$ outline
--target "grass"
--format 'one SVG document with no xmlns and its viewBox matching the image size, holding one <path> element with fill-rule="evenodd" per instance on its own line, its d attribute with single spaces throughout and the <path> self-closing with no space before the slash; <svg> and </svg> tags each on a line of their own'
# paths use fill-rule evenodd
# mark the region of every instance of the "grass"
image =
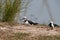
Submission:
<svg viewBox="0 0 60 40">
<path fill-rule="evenodd" d="M 39 35 L 38 40 L 60 40 L 60 35 L 56 36 L 40 36 Z"/>
<path fill-rule="evenodd" d="M 17 14 L 18 15 L 19 14 L 21 6 L 21 0 L 12 0 L 14 1 L 10 0 L 0 0 L 1 1 L 0 4 L 0 15 L 1 19 L 0 17 L 1 21 L 8 22 L 14 21 Z"/>
<path fill-rule="evenodd" d="M 7 0 L 5 6 L 5 12 L 3 16 L 3 21 L 13 21 L 16 15 L 16 13 L 20 12 L 20 8 L 21 0 L 16 1 L 16 0 L 13 1 L 15 2 L 13 2 L 10 0 L 9 1 Z"/>
<path fill-rule="evenodd" d="M 13 31 L 9 30 L 0 30 L 0 40 L 60 40 L 60 35 L 51 36 L 53 35 L 49 36 L 42 36 L 40 35 L 32 37 L 31 36 L 29 33 L 23 33 L 17 32 L 19 33 L 14 33 Z M 6 23 L 5 22 L 5 24 L 6 24 Z M 39 24 L 39 26 L 40 26 L 40 25 Z M 35 26 L 34 25 L 34 27 L 35 27 Z"/>
<path fill-rule="evenodd" d="M 32 36 L 27 33 L 9 33 L 8 31 L 8 33 L 1 31 L 0 35 L 0 39 L 3 40 L 60 40 L 60 35 L 54 36 L 43 36 L 39 35 L 39 36 L 30 37 L 28 36 Z"/>
<path fill-rule="evenodd" d="M 17 40 L 27 40 L 27 39 L 29 35 L 30 34 L 24 33 L 16 33 L 14 34 L 16 39 Z"/>
<path fill-rule="evenodd" d="M 27 39 L 29 35 L 30 34 L 24 33 L 19 33 L 7 34 L 9 33 L 5 34 L 5 33 L 2 35 L 0 35 L 0 39 L 5 40 L 29 40 Z"/>
</svg>

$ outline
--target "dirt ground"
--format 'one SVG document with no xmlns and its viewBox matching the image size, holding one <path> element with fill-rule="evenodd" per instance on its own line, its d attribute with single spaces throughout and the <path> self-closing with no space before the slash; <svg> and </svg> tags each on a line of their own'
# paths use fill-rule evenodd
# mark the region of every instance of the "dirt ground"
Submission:
<svg viewBox="0 0 60 40">
<path fill-rule="evenodd" d="M 59 28 L 55 28 L 54 30 L 51 30 L 51 28 L 49 28 L 48 26 L 44 26 L 44 25 L 22 25 L 22 24 L 12 24 L 12 23 L 11 24 L 5 23 L 4 22 L 3 23 L 0 23 L 0 40 L 18 40 L 18 39 L 20 40 L 20 39 L 25 40 L 25 38 L 30 39 L 30 40 L 35 40 L 35 39 L 38 40 L 38 38 L 40 38 L 39 35 L 41 35 L 41 36 L 55 36 L 55 35 L 60 35 L 60 27 Z M 21 38 L 19 38 L 20 33 L 24 34 L 22 36 L 20 36 Z M 29 36 L 26 37 L 24 37 L 24 35 L 29 34 Z M 41 40 L 45 40 L 43 38 L 45 38 L 45 37 L 41 37 Z M 14 36 L 14 33 L 18 33 L 17 35 Z M 52 37 L 53 38 L 52 40 L 56 38 Z M 51 37 L 49 37 L 49 40 Z M 26 38 L 29 37 L 29 38 Z M 48 40 L 48 39 L 45 39 Z M 27 33 L 25 34 L 25 33 Z M 38 38 L 37 37 L 38 37 Z M 31 39 L 32 38 L 32 39 Z M 37 39 L 36 38 L 37 38 Z M 39 39 L 40 40 L 40 39 Z M 60 40 L 60 39 L 59 40 Z"/>
<path fill-rule="evenodd" d="M 48 26 L 44 26 L 36 25 L 37 26 L 31 25 L 21 25 L 21 24 L 13 26 L 9 26 L 8 24 L 4 23 L 0 23 L 0 31 L 4 31 L 7 32 L 7 31 L 11 33 L 13 32 L 14 33 L 19 33 L 17 32 L 25 33 L 29 33 L 31 37 L 32 36 L 36 36 L 40 35 L 45 36 L 56 35 L 60 35 L 60 28 L 56 28 L 53 30 L 51 30 Z"/>
</svg>

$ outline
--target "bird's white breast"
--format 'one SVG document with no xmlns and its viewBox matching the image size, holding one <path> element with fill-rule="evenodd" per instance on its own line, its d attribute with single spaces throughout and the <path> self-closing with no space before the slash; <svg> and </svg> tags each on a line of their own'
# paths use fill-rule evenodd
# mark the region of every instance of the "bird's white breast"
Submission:
<svg viewBox="0 0 60 40">
<path fill-rule="evenodd" d="M 26 20 L 25 24 L 29 24 L 28 20 L 27 22 Z"/>
<path fill-rule="evenodd" d="M 51 24 L 54 29 L 54 27 L 53 22 L 52 24 Z"/>
</svg>

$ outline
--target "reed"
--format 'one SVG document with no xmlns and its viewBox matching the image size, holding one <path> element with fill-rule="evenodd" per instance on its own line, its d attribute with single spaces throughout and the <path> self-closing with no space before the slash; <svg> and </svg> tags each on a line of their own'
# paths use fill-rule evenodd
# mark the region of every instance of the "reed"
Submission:
<svg viewBox="0 0 60 40">
<path fill-rule="evenodd" d="M 20 4 L 21 6 L 21 0 L 5 0 L 4 11 L 2 19 L 2 21 L 6 22 L 10 22 L 14 21 L 16 14 L 20 12 L 20 6 L 21 8 Z"/>
</svg>

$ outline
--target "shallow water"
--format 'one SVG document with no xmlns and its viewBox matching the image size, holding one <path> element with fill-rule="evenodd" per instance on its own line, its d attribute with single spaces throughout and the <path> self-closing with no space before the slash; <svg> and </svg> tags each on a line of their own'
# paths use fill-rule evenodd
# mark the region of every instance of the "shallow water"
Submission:
<svg viewBox="0 0 60 40">
<path fill-rule="evenodd" d="M 35 22 L 46 24 L 48 24 L 50 20 L 49 13 L 46 5 L 42 6 L 42 0 L 33 0 L 30 4 L 27 10 L 26 14 L 25 15 L 23 11 L 21 14 L 21 17 L 25 16 L 24 15 L 28 17 L 30 19 Z M 59 24 L 60 26 L 60 17 L 59 19 L 60 15 L 60 0 L 48 0 L 48 4 L 50 9 L 50 11 L 54 19 L 54 23 Z M 19 16 L 19 18 L 20 18 L 20 17 Z M 19 20 L 19 22 L 20 22 L 20 21 Z"/>
</svg>

